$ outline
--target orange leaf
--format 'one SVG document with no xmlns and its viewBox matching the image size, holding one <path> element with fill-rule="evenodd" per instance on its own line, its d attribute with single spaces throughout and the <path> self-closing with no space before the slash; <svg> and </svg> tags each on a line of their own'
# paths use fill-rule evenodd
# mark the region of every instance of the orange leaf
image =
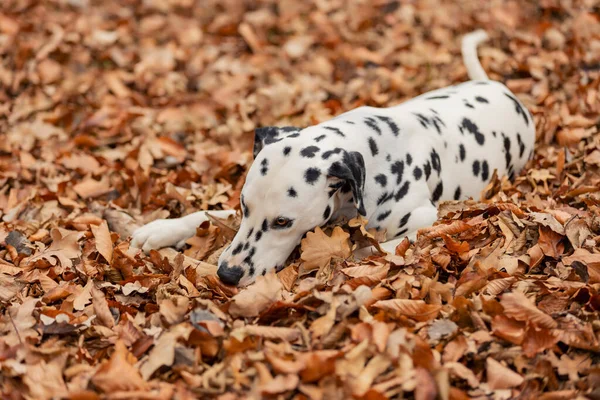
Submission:
<svg viewBox="0 0 600 400">
<path fill-rule="evenodd" d="M 442 307 L 441 305 L 428 304 L 421 300 L 395 299 L 391 299 L 389 300 L 381 300 L 376 302 L 373 306 L 386 311 L 396 312 L 400 314 L 419 321 L 428 321 L 436 318 Z"/>
<path fill-rule="evenodd" d="M 301 241 L 301 248 L 302 252 L 301 257 L 304 262 L 302 265 L 302 270 L 307 272 L 318 268 L 322 268 L 328 264 L 332 258 L 338 258 L 345 259 L 351 256 L 351 251 L 349 239 L 349 234 L 343 231 L 340 227 L 336 226 L 333 231 L 331 236 L 328 236 L 318 227 L 312 232 L 307 233 L 306 238 Z"/>
<path fill-rule="evenodd" d="M 113 246 L 111 237 L 107 222 L 106 220 L 102 220 L 101 225 L 91 225 L 91 230 L 95 238 L 96 242 L 96 248 L 101 255 L 107 260 L 109 264 L 112 263 L 113 253 Z"/>
<path fill-rule="evenodd" d="M 506 315 L 520 321 L 525 321 L 540 327 L 549 328 L 557 328 L 557 322 L 550 316 L 540 310 L 521 292 L 516 291 L 511 293 L 507 293 L 502 296 L 501 303 L 504 309 Z"/>
</svg>

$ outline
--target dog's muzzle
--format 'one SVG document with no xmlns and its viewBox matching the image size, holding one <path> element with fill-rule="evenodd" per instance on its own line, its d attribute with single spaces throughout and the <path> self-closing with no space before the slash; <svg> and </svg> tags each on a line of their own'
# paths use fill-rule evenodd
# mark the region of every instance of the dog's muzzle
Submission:
<svg viewBox="0 0 600 400">
<path fill-rule="evenodd" d="M 236 286 L 244 274 L 243 269 L 239 266 L 229 266 L 227 262 L 221 262 L 218 269 L 217 274 L 220 280 L 227 285 L 231 285 Z"/>
</svg>

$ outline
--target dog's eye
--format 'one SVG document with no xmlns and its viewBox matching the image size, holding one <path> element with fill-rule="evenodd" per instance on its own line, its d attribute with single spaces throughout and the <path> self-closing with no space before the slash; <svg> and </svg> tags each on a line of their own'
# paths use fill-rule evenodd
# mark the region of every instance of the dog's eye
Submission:
<svg viewBox="0 0 600 400">
<path fill-rule="evenodd" d="M 276 218 L 275 218 L 272 223 L 272 227 L 275 229 L 283 229 L 288 228 L 292 225 L 293 221 L 294 220 L 281 216 Z"/>
<path fill-rule="evenodd" d="M 275 222 L 276 222 L 276 224 L 280 226 L 284 226 L 288 224 L 289 220 L 283 217 L 278 217 Z"/>
</svg>

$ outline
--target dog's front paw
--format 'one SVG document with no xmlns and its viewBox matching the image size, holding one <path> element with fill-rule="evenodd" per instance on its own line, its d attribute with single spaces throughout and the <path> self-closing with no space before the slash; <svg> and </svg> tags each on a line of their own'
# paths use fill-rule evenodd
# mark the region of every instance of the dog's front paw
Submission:
<svg viewBox="0 0 600 400">
<path fill-rule="evenodd" d="M 179 219 L 160 219 L 149 223 L 135 230 L 132 235 L 131 247 L 141 248 L 146 254 L 151 250 L 166 247 L 174 247 L 181 248 L 187 239 L 194 235 L 195 231 L 195 227 L 192 229 Z"/>
</svg>

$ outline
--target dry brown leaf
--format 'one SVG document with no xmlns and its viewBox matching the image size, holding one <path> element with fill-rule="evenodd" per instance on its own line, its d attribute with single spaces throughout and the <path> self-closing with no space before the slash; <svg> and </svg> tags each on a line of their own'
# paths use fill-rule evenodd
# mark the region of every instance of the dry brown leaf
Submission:
<svg viewBox="0 0 600 400">
<path fill-rule="evenodd" d="M 335 324 L 337 308 L 338 308 L 338 302 L 337 298 L 334 298 L 326 314 L 312 322 L 309 329 L 314 339 L 318 339 L 328 334 Z"/>
<path fill-rule="evenodd" d="M 418 321 L 428 321 L 436 318 L 442 307 L 442 305 L 428 304 L 421 300 L 395 299 L 388 300 L 380 300 L 373 304 L 374 307 L 387 311 L 396 312 L 401 315 L 403 315 Z"/>
<path fill-rule="evenodd" d="M 90 291 L 92 296 L 92 302 L 95 315 L 100 324 L 108 328 L 113 328 L 115 324 L 115 321 L 107 303 L 104 293 L 93 284 Z"/>
<path fill-rule="evenodd" d="M 241 341 L 248 336 L 257 336 L 269 339 L 277 339 L 290 342 L 300 338 L 300 332 L 297 328 L 276 327 L 247 325 L 243 327 L 235 329 L 231 332 L 231 336 L 237 338 Z"/>
<path fill-rule="evenodd" d="M 95 225 L 91 225 L 91 230 L 95 238 L 96 242 L 96 248 L 101 255 L 111 264 L 113 256 L 113 246 L 110 232 L 106 220 L 103 220 L 101 224 L 97 226 Z"/>
<path fill-rule="evenodd" d="M 342 230 L 342 228 L 336 226 L 329 237 L 318 227 L 312 232 L 307 233 L 306 238 L 301 241 L 301 248 L 302 252 L 301 257 L 304 262 L 301 267 L 303 271 L 308 272 L 316 269 L 325 267 L 330 262 L 332 258 L 338 258 L 345 259 L 351 256 L 351 250 L 349 240 L 350 235 Z"/>
<path fill-rule="evenodd" d="M 110 393 L 117 391 L 148 390 L 150 385 L 142 378 L 139 370 L 133 365 L 136 361 L 134 356 L 128 352 L 123 342 L 118 340 L 115 346 L 115 350 L 110 359 L 102 364 L 91 379 L 94 385 L 106 393 Z"/>
<path fill-rule="evenodd" d="M 148 358 L 140 361 L 140 373 L 145 380 L 149 379 L 156 370 L 162 366 L 172 366 L 175 359 L 175 348 L 179 339 L 187 340 L 194 328 L 188 323 L 181 323 L 162 333 L 156 341 L 154 346 L 150 352 Z"/>
<path fill-rule="evenodd" d="M 459 220 L 452 222 L 448 224 L 441 224 L 426 228 L 419 229 L 418 233 L 428 238 L 433 238 L 442 237 L 446 235 L 453 235 L 464 232 L 469 230 L 473 227 L 466 222 Z"/>
<path fill-rule="evenodd" d="M 265 310 L 272 304 L 281 299 L 282 284 L 278 277 L 275 273 L 271 272 L 263 276 L 258 277 L 255 283 L 241 291 L 232 298 L 229 308 L 229 314 L 233 317 L 251 317 L 259 315 L 259 313 Z"/>
<path fill-rule="evenodd" d="M 488 386 L 493 390 L 503 389 L 507 389 L 519 386 L 524 382 L 524 378 L 519 374 L 504 366 L 499 362 L 490 357 L 486 358 L 486 369 Z"/>
<path fill-rule="evenodd" d="M 43 259 L 52 265 L 56 265 L 58 260 L 61 266 L 68 268 L 72 267 L 72 260 L 81 256 L 81 250 L 78 243 L 79 233 L 75 232 L 70 232 L 66 234 L 62 234 L 58 229 L 51 229 L 51 236 L 53 240 L 50 246 L 41 252 L 34 255 L 23 260 L 26 265 L 32 265 L 37 261 Z"/>
<path fill-rule="evenodd" d="M 575 250 L 575 251 L 571 256 L 563 257 L 562 260 L 565 265 L 571 265 L 575 262 L 579 262 L 587 267 L 587 272 L 589 276 L 590 283 L 600 283 L 600 253 L 590 253 L 588 250 L 579 248 Z"/>
<path fill-rule="evenodd" d="M 513 291 L 514 292 L 502 294 L 501 303 L 503 307 L 506 315 L 520 321 L 524 321 L 543 328 L 548 328 L 552 329 L 557 327 L 557 322 L 550 316 L 541 311 L 521 292 Z"/>
</svg>

